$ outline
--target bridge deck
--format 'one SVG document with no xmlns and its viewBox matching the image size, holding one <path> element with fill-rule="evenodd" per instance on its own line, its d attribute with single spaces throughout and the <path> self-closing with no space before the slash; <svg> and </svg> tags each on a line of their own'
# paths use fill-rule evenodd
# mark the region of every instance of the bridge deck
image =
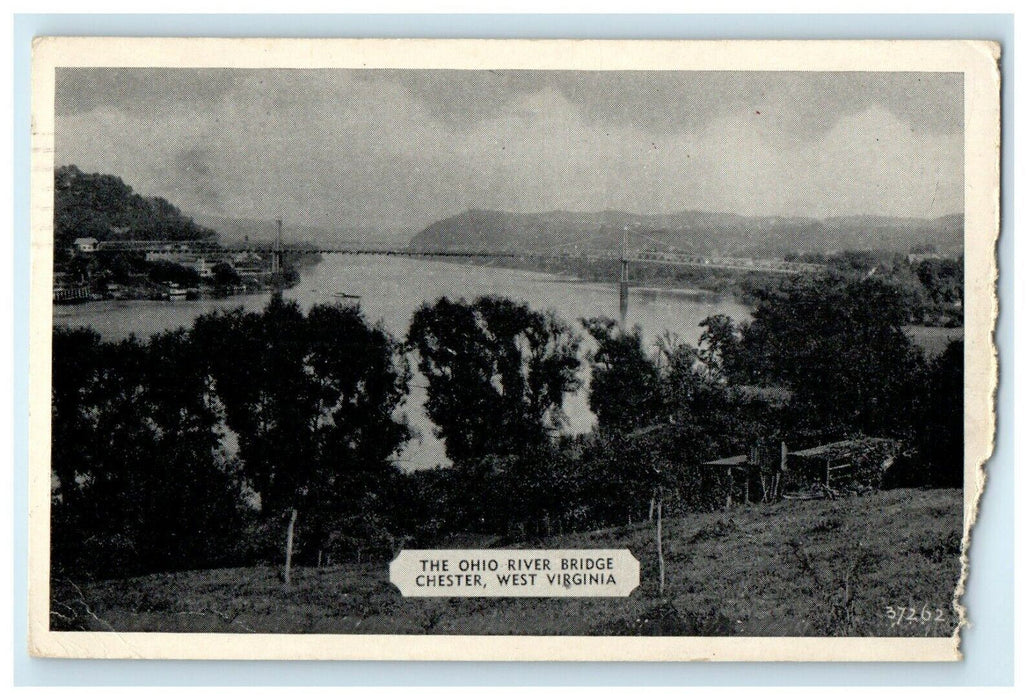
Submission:
<svg viewBox="0 0 1035 700">
<path fill-rule="evenodd" d="M 363 245 L 350 246 L 322 246 L 318 247 L 284 246 L 279 249 L 283 253 L 335 255 L 362 255 L 437 258 L 467 258 L 579 261 L 621 261 L 620 255 L 601 253 L 541 253 L 525 251 L 392 248 Z M 636 251 L 626 258 L 628 262 L 789 274 L 819 272 L 826 269 L 825 265 L 769 259 L 704 256 L 668 252 Z M 195 254 L 226 253 L 245 253 L 270 254 L 273 250 L 272 245 L 240 245 L 222 246 L 208 242 L 146 241 L 110 241 L 98 243 L 98 250 L 106 252 L 150 252 Z"/>
</svg>

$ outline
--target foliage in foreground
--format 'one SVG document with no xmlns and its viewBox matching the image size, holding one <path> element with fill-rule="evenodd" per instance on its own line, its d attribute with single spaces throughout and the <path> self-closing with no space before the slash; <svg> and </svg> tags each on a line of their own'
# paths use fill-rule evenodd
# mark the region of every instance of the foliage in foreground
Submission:
<svg viewBox="0 0 1035 700">
<path fill-rule="evenodd" d="M 705 319 L 697 344 L 666 336 L 648 350 L 638 330 L 624 331 L 611 319 L 585 319 L 586 339 L 550 315 L 506 299 L 440 300 L 417 310 L 405 346 L 350 307 L 317 305 L 307 313 L 276 298 L 262 313 L 228 312 L 201 317 L 192 329 L 108 344 L 89 330 L 55 330 L 53 401 L 53 560 L 56 572 L 105 578 L 143 572 L 277 561 L 290 537 L 297 563 L 385 560 L 406 543 L 432 547 L 482 536 L 509 543 L 641 522 L 660 501 L 671 516 L 723 507 L 721 475 L 701 465 L 708 460 L 746 452 L 760 440 L 785 440 L 796 448 L 863 435 L 899 439 L 905 452 L 885 485 L 958 486 L 962 484 L 962 344 L 953 344 L 930 365 L 902 332 L 903 305 L 895 289 L 878 281 L 835 277 L 791 281 L 759 302 L 753 322 L 739 326 L 723 315 Z M 393 456 L 409 435 L 399 413 L 409 384 L 408 352 L 428 381 L 428 410 L 454 463 L 450 467 L 404 474 L 393 465 Z M 589 402 L 599 421 L 593 433 L 564 435 L 562 403 L 580 384 L 584 360 L 589 366 Z"/>
<path fill-rule="evenodd" d="M 108 576 L 236 563 L 270 555 L 278 522 L 300 519 L 308 534 L 297 542 L 303 556 L 313 556 L 330 545 L 331 536 L 347 537 L 346 522 L 356 529 L 374 526 L 378 499 L 385 501 L 397 474 L 389 460 L 409 434 L 395 412 L 406 393 L 408 374 L 396 344 L 383 330 L 368 325 L 356 310 L 340 306 L 315 306 L 304 316 L 297 306 L 276 299 L 260 314 L 238 310 L 201 317 L 192 330 L 158 334 L 145 343 L 135 338 L 107 344 L 89 330 L 54 330 L 52 558 L 55 569 Z"/>
</svg>

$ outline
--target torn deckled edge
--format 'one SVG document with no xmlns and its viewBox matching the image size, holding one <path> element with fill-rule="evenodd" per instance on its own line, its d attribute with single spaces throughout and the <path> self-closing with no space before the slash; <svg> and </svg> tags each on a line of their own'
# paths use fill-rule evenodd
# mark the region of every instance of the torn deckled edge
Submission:
<svg viewBox="0 0 1035 700">
<path fill-rule="evenodd" d="M 998 386 L 998 354 L 995 336 L 999 313 L 997 250 L 1001 224 L 1000 174 L 1001 151 L 1001 46 L 994 41 L 975 44 L 981 56 L 981 73 L 972 81 L 969 71 L 965 78 L 965 179 L 966 183 L 965 268 L 965 464 L 964 519 L 960 561 L 960 577 L 954 593 L 953 604 L 958 620 L 952 636 L 957 660 L 963 659 L 962 630 L 971 624 L 963 600 L 969 573 L 971 541 L 988 475 L 985 466 L 994 453 L 997 420 L 996 401 Z M 988 221 L 976 231 L 970 226 L 972 206 L 979 207 L 980 215 Z"/>
</svg>

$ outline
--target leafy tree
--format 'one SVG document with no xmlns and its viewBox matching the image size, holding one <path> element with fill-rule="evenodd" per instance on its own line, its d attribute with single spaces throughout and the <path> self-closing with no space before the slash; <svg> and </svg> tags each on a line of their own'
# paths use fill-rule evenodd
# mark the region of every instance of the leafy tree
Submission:
<svg viewBox="0 0 1035 700">
<path fill-rule="evenodd" d="M 963 484 L 964 468 L 964 348 L 962 340 L 953 340 L 932 364 L 927 383 L 927 390 L 919 424 L 918 446 L 921 460 L 926 472 L 925 482 L 931 486 L 960 488 Z"/>
<path fill-rule="evenodd" d="M 650 451 L 654 445 L 650 434 L 632 435 L 616 431 L 598 432 L 589 438 L 577 466 L 578 509 L 573 518 L 584 526 L 623 524 L 647 519 L 650 504 L 665 473 L 657 455 Z M 663 426 L 663 434 L 668 433 L 667 426 Z"/>
<path fill-rule="evenodd" d="M 858 432 L 881 436 L 909 436 L 920 396 L 919 379 L 923 366 L 923 355 L 901 328 L 909 321 L 909 312 L 895 286 L 881 279 L 833 276 L 798 278 L 765 295 L 755 309 L 753 322 L 745 329 L 743 341 L 744 377 L 751 384 L 772 383 L 790 388 L 794 394 L 791 421 L 795 430 L 821 430 L 843 434 Z"/>
<path fill-rule="evenodd" d="M 367 530 L 375 526 L 386 531 L 398 472 L 391 460 L 410 435 L 409 427 L 397 414 L 408 393 L 410 374 L 399 344 L 381 327 L 369 325 L 356 307 L 342 305 L 316 305 L 306 317 L 309 372 L 319 384 L 320 416 L 316 432 L 319 471 L 315 474 L 316 490 L 308 501 L 318 514 L 313 526 L 325 537 L 329 537 L 336 524 L 348 518 Z"/>
<path fill-rule="evenodd" d="M 962 258 L 954 259 L 924 259 L 915 266 L 915 273 L 928 293 L 935 304 L 946 304 L 961 303 L 963 297 L 964 275 Z"/>
<path fill-rule="evenodd" d="M 139 254 L 125 253 L 118 253 L 108 256 L 104 256 L 103 264 L 110 279 L 115 282 L 123 284 L 130 282 L 132 275 L 137 272 L 146 268 L 147 264 Z"/>
<path fill-rule="evenodd" d="M 377 498 L 376 488 L 380 478 L 392 469 L 388 459 L 408 436 L 408 429 L 394 417 L 405 395 L 408 376 L 394 341 L 382 329 L 369 326 L 357 310 L 341 306 L 315 306 L 305 317 L 296 304 L 275 297 L 262 313 L 247 313 L 240 309 L 199 318 L 192 333 L 207 355 L 229 428 L 237 434 L 240 458 L 250 486 L 260 495 L 263 515 L 287 520 L 287 540 L 293 539 L 298 514 L 309 512 L 313 532 L 328 534 L 333 527 L 331 521 L 347 511 L 370 512 L 372 504 L 362 499 Z M 286 549 L 285 579 L 290 579 L 291 546 Z"/>
<path fill-rule="evenodd" d="M 571 329 L 549 314 L 529 309 L 528 305 L 497 297 L 483 297 L 472 303 L 442 298 L 433 305 L 423 304 L 415 313 L 408 336 L 408 345 L 419 353 L 419 369 L 428 380 L 427 410 L 445 444 L 448 456 L 457 463 L 493 454 L 517 454 L 544 443 L 564 423 L 562 405 L 565 394 L 578 389 L 578 340 Z"/>
<path fill-rule="evenodd" d="M 53 541 L 54 565 L 71 573 L 94 573 L 104 576 L 217 564 L 231 559 L 241 520 L 241 493 L 232 462 L 221 453 L 218 424 L 202 363 L 183 331 L 159 334 L 145 344 L 134 337 L 119 343 L 104 343 L 93 331 L 55 329 L 52 405 L 52 466 L 55 484 Z"/>
<path fill-rule="evenodd" d="M 595 342 L 596 346 L 589 356 L 592 372 L 589 387 L 589 406 L 596 416 L 601 430 L 627 431 L 649 425 L 659 420 L 662 407 L 661 379 L 657 365 L 650 360 L 645 353 L 641 330 L 638 326 L 629 331 L 623 331 L 613 319 L 599 317 L 581 320 L 583 326 Z"/>
<path fill-rule="evenodd" d="M 915 276 L 927 296 L 929 306 L 936 316 L 925 321 L 937 325 L 962 326 L 963 316 L 964 267 L 962 256 L 954 259 L 931 259 L 923 260 L 914 266 Z"/>
<path fill-rule="evenodd" d="M 103 362 L 101 340 L 97 331 L 85 328 L 67 329 L 56 327 L 53 332 L 52 356 L 51 447 L 51 462 L 54 475 L 54 495 L 56 502 L 72 507 L 83 492 L 80 481 L 93 473 L 97 461 L 96 416 L 90 409 L 98 400 L 96 393 L 99 372 Z"/>
<path fill-rule="evenodd" d="M 614 321 L 604 318 L 582 322 L 598 345 L 590 359 L 593 365 L 590 405 L 598 417 L 600 431 L 584 454 L 588 472 L 582 475 L 582 501 L 599 500 L 610 517 L 601 511 L 592 516 L 613 524 L 615 517 L 639 520 L 648 516 L 662 497 L 669 505 L 692 504 L 697 508 L 711 508 L 709 479 L 714 475 L 702 472 L 699 464 L 706 459 L 728 455 L 731 450 L 743 448 L 762 428 L 756 424 L 755 403 L 728 384 L 726 372 L 740 354 L 740 330 L 728 316 L 712 316 L 700 324 L 704 329 L 699 346 L 692 346 L 668 334 L 656 340 L 657 358 L 654 362 L 645 353 L 639 329 L 622 333 Z"/>
<path fill-rule="evenodd" d="M 662 344 L 659 360 L 665 412 L 670 424 L 666 429 L 644 436 L 646 443 L 640 448 L 660 465 L 653 483 L 670 496 L 665 501 L 671 506 L 707 510 L 722 504 L 717 498 L 719 473 L 701 467 L 704 461 L 746 452 L 762 439 L 767 439 L 780 429 L 777 413 L 769 402 L 756 396 L 752 387 L 739 386 L 741 357 L 740 331 L 727 316 L 712 316 L 700 324 L 705 328 L 697 346 L 679 342 Z"/>
<path fill-rule="evenodd" d="M 217 286 L 228 287 L 240 284 L 241 280 L 240 276 L 234 268 L 230 264 L 221 261 L 215 264 L 212 269 L 212 275 L 213 281 Z"/>
<path fill-rule="evenodd" d="M 742 331 L 728 314 L 716 314 L 706 318 L 698 325 L 705 329 L 699 339 L 697 355 L 709 376 L 717 381 L 726 382 L 730 374 L 736 374 L 740 364 L 741 336 Z"/>
<path fill-rule="evenodd" d="M 140 512 L 143 549 L 178 562 L 188 562 L 203 552 L 202 560 L 218 563 L 232 558 L 242 523 L 241 503 L 242 497 L 240 476 L 235 462 L 225 454 L 221 442 L 223 435 L 204 360 L 187 332 L 181 329 L 153 336 L 141 350 L 144 354 L 141 387 L 145 403 L 144 420 L 157 428 L 151 441 L 159 456 L 150 464 L 141 464 L 137 467 L 148 471 L 143 487 L 148 495 Z M 158 526 L 160 516 L 167 520 L 167 526 Z"/>
<path fill-rule="evenodd" d="M 486 459 L 491 465 L 491 485 L 488 490 L 490 502 L 484 506 L 483 520 L 492 525 L 498 534 L 524 541 L 530 538 L 552 535 L 563 520 L 563 512 L 570 502 L 572 482 L 564 477 L 570 472 L 571 464 L 562 450 L 551 444 L 539 446 L 520 454 Z"/>
<path fill-rule="evenodd" d="M 172 262 L 163 260 L 157 260 L 148 264 L 148 275 L 150 280 L 157 283 L 171 283 L 185 286 L 201 284 L 201 276 L 194 270 Z"/>
</svg>

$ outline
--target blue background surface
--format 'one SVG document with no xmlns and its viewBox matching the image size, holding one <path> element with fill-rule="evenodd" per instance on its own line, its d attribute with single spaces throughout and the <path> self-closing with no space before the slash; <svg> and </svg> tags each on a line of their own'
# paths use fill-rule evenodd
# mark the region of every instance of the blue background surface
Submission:
<svg viewBox="0 0 1035 700">
<path fill-rule="evenodd" d="M 293 15 L 16 15 L 14 25 L 14 357 L 15 363 L 14 430 L 14 680 L 17 685 L 753 685 L 1010 685 L 1014 679 L 1014 491 L 1013 108 L 1013 15 Z M 987 466 L 989 477 L 971 547 L 971 574 L 964 602 L 974 623 L 964 634 L 964 662 L 949 664 L 742 664 L 355 662 L 92 661 L 29 658 L 26 639 L 29 196 L 30 148 L 30 44 L 34 35 L 159 36 L 234 36 L 503 38 L 782 39 L 983 39 L 1000 41 L 1003 48 L 1003 201 L 999 259 L 1000 316 L 997 337 L 1001 365 L 996 452 Z"/>
</svg>

